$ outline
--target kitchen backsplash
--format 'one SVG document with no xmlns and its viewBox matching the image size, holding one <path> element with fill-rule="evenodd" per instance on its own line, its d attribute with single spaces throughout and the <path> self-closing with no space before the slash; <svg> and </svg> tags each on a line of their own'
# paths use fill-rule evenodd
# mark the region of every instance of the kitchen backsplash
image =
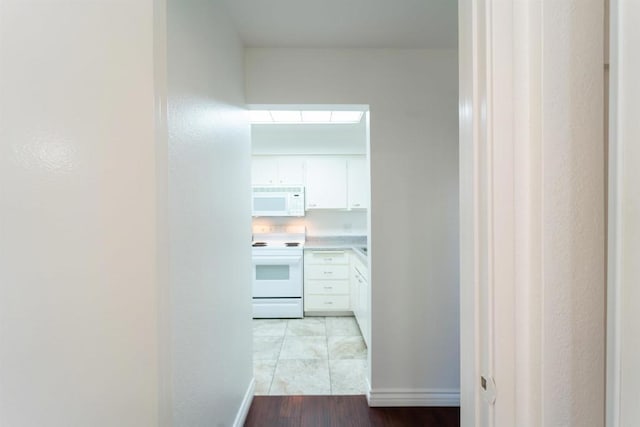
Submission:
<svg viewBox="0 0 640 427">
<path fill-rule="evenodd" d="M 258 217 L 253 219 L 253 226 L 305 226 L 307 235 L 310 236 L 337 236 L 352 235 L 359 236 L 367 234 L 367 211 L 319 211 L 307 211 L 305 217 L 296 218 L 288 217 Z"/>
</svg>

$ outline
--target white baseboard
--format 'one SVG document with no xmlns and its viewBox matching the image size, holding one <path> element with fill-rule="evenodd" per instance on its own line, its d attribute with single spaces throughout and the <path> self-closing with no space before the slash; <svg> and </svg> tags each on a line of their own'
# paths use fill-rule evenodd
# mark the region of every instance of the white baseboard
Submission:
<svg viewBox="0 0 640 427">
<path fill-rule="evenodd" d="M 449 389 L 375 389 L 369 391 L 367 395 L 369 406 L 374 407 L 453 407 L 460 406 L 460 391 Z"/>
<path fill-rule="evenodd" d="M 251 405 L 253 400 L 254 394 L 255 384 L 255 380 L 256 379 L 252 378 L 245 393 L 244 397 L 233 424 L 233 427 L 243 427 Z"/>
</svg>

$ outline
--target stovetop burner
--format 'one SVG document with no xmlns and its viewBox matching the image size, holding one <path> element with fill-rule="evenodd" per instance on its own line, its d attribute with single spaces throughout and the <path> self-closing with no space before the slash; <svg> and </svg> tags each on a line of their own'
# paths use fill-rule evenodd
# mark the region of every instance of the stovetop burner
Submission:
<svg viewBox="0 0 640 427">
<path fill-rule="evenodd" d="M 305 228 L 302 226 L 253 226 L 252 245 L 253 249 L 259 253 L 275 251 L 288 251 L 291 253 L 297 253 L 302 251 L 305 240 Z"/>
</svg>

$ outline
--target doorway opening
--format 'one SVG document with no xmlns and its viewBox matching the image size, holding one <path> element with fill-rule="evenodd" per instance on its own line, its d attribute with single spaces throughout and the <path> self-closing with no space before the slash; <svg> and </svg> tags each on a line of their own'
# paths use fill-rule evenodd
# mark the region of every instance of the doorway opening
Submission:
<svg viewBox="0 0 640 427">
<path fill-rule="evenodd" d="M 370 376 L 370 269 L 368 260 L 370 236 L 370 166 L 369 109 L 367 105 L 251 105 L 252 139 L 252 256 L 253 324 L 255 395 L 350 395 L 365 394 Z"/>
</svg>

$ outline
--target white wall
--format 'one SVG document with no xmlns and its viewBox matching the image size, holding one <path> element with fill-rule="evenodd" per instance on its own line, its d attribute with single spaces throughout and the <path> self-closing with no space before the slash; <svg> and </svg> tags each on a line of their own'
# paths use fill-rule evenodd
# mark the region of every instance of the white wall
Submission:
<svg viewBox="0 0 640 427">
<path fill-rule="evenodd" d="M 365 119 L 357 124 L 330 124 L 316 125 L 312 124 L 296 125 L 256 124 L 252 125 L 252 151 L 253 155 L 300 154 L 357 154 L 362 155 L 366 154 L 366 140 Z"/>
<path fill-rule="evenodd" d="M 173 421 L 175 426 L 231 426 L 252 380 L 251 307 L 250 279 L 251 271 L 250 160 L 250 129 L 243 99 L 243 48 L 223 8 L 216 2 L 168 0 L 168 47 L 169 199 L 169 236 L 172 348 Z"/>
<path fill-rule="evenodd" d="M 458 281 L 457 64 L 455 51 L 401 50 L 248 49 L 246 57 L 247 99 L 249 103 L 306 104 L 369 104 L 371 113 L 371 218 L 372 310 L 373 314 L 371 355 L 373 402 L 388 404 L 396 399 L 416 398 L 418 404 L 435 404 L 435 399 L 450 391 L 457 393 L 459 385 L 458 316 Z"/>
<path fill-rule="evenodd" d="M 158 424 L 157 296 L 155 262 L 156 229 L 154 119 L 153 4 L 151 0 L 132 2 L 94 1 L 88 2 L 3 0 L 0 4 L 0 426 L 153 426 Z"/>
<path fill-rule="evenodd" d="M 542 425 L 601 425 L 604 419 L 605 298 L 604 181 L 603 94 L 604 71 L 603 48 L 603 1 L 573 1 L 559 2 L 547 0 L 542 9 L 543 36 L 542 61 L 542 122 L 540 138 L 542 142 L 542 260 L 543 264 L 542 313 Z"/>
<path fill-rule="evenodd" d="M 640 6 L 637 2 L 625 0 L 612 0 L 611 43 L 611 103 L 609 237 L 608 348 L 607 425 L 611 427 L 624 427 L 637 425 L 640 418 L 640 407 L 637 400 L 640 395 L 640 343 L 637 327 L 640 322 L 640 294 L 638 285 L 640 278 L 640 202 L 638 187 L 640 180 L 640 148 L 638 143 L 640 132 L 637 116 L 640 106 L 640 88 L 637 78 L 640 68 L 640 61 L 636 49 L 640 41 L 640 29 L 637 24 L 640 17 Z"/>
</svg>

